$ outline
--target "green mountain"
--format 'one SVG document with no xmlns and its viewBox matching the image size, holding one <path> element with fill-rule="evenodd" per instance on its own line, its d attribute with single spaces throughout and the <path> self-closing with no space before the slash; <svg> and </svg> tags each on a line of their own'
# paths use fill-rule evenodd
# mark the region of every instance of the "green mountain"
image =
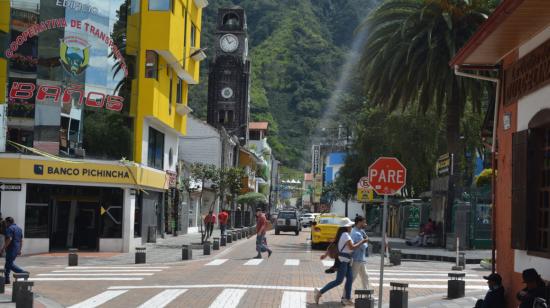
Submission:
<svg viewBox="0 0 550 308">
<path fill-rule="evenodd" d="M 354 31 L 372 7 L 375 0 L 219 0 L 210 2 L 203 15 L 202 45 L 206 47 L 215 46 L 216 42 L 214 35 L 218 8 L 238 5 L 246 9 L 252 65 L 251 98 L 251 121 L 270 121 L 270 134 L 268 140 L 274 150 L 276 158 L 282 161 L 284 165 L 305 170 L 308 164 L 311 138 L 327 106 L 327 102 L 335 85 L 347 51 L 351 45 L 354 37 Z M 200 85 L 191 87 L 190 98 L 190 105 L 196 115 L 206 119 L 208 59 L 202 63 Z"/>
</svg>

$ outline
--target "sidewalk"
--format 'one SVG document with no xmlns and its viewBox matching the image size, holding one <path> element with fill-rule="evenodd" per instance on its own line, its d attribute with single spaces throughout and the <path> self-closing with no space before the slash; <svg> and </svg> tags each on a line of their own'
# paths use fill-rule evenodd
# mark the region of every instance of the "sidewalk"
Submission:
<svg viewBox="0 0 550 308">
<path fill-rule="evenodd" d="M 211 257 L 203 255 L 203 249 L 201 244 L 201 233 L 193 233 L 174 237 L 166 234 L 165 238 L 157 238 L 157 243 L 146 243 L 141 247 L 146 247 L 146 260 L 147 264 L 171 263 L 182 261 L 182 245 L 191 245 L 193 252 L 193 259 L 201 259 Z M 135 252 L 128 253 L 86 252 L 79 252 L 79 265 L 83 266 L 131 264 L 135 264 Z M 68 261 L 67 258 L 68 252 L 61 253 L 51 253 L 17 257 L 17 264 L 24 268 L 26 267 L 45 266 L 66 266 Z M 209 241 L 212 242 L 214 237 L 220 237 L 220 230 L 216 229 Z M 215 255 L 218 251 L 211 250 L 211 255 Z M 227 247 L 235 246 L 234 242 Z M 226 249 L 221 247 L 220 252 Z"/>
<path fill-rule="evenodd" d="M 397 249 L 401 250 L 403 260 L 425 260 L 434 261 L 455 262 L 456 258 L 456 251 L 451 251 L 443 248 L 435 247 L 415 247 L 406 245 L 406 240 L 399 238 L 388 238 L 389 245 L 391 249 Z M 466 262 L 468 264 L 479 264 L 484 259 L 491 258 L 491 250 L 462 250 L 465 254 Z M 381 243 L 381 237 L 370 237 L 371 242 Z"/>
<path fill-rule="evenodd" d="M 446 294 L 437 294 L 429 296 L 424 297 L 420 297 L 409 300 L 408 307 L 411 308 L 473 308 L 478 299 L 484 298 L 486 291 L 475 291 L 471 292 L 466 292 L 465 297 L 457 299 L 452 300 L 446 299 Z M 388 307 L 388 305 L 384 305 L 384 307 Z"/>
</svg>

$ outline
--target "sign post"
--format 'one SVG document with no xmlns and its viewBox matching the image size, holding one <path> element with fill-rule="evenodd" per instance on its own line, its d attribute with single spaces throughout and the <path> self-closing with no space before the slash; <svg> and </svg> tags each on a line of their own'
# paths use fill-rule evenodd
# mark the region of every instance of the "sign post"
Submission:
<svg viewBox="0 0 550 308">
<path fill-rule="evenodd" d="M 388 205 L 388 196 L 393 195 L 403 188 L 406 182 L 406 169 L 398 159 L 390 157 L 379 157 L 369 168 L 368 173 L 369 183 L 377 194 L 384 196 L 382 228 L 381 256 L 380 267 L 379 296 L 378 303 L 378 307 L 381 308 L 383 300 L 383 281 L 384 265 L 386 245 L 386 232 Z"/>
</svg>

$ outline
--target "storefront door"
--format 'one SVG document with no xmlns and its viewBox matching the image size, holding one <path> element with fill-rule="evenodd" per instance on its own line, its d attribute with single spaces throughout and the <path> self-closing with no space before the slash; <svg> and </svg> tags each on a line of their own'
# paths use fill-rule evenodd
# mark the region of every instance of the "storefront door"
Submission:
<svg viewBox="0 0 550 308">
<path fill-rule="evenodd" d="M 50 238 L 50 251 L 66 250 L 70 248 L 76 248 L 80 250 L 97 251 L 99 238 L 99 220 L 100 210 L 99 201 L 95 200 L 71 200 L 57 199 L 53 201 L 52 212 L 52 220 Z"/>
</svg>

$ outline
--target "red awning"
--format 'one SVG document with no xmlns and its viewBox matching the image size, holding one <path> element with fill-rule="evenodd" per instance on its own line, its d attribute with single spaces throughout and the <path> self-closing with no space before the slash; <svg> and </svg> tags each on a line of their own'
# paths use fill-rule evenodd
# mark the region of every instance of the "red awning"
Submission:
<svg viewBox="0 0 550 308">
<path fill-rule="evenodd" d="M 480 27 L 470 40 L 463 47 L 450 62 L 450 66 L 467 64 L 468 65 L 493 65 L 499 63 L 506 55 L 514 50 L 545 29 L 550 25 L 550 0 L 504 0 L 484 23 Z"/>
</svg>

